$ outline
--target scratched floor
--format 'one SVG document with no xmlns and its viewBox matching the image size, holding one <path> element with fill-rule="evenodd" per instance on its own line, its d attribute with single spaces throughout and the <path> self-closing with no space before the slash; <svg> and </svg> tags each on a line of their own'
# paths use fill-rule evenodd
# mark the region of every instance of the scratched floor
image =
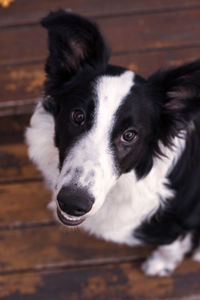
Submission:
<svg viewBox="0 0 200 300">
<path fill-rule="evenodd" d="M 39 174 L 28 160 L 26 147 L 23 143 L 23 132 L 35 103 L 41 97 L 44 78 L 43 66 L 46 53 L 46 33 L 39 25 L 39 21 L 48 11 L 63 7 L 93 18 L 100 26 L 113 51 L 112 62 L 132 69 L 146 77 L 159 67 L 167 67 L 195 59 L 200 56 L 200 0 L 194 0 L 88 0 L 16 0 L 6 7 L 12 1 L 0 0 L 4 7 L 0 6 L 0 299 L 9 300 L 64 300 L 84 300 L 95 299 L 100 300 L 174 299 L 195 300 L 200 299 L 200 265 L 187 258 L 170 278 L 146 278 L 142 273 L 139 266 L 151 249 L 147 247 L 134 249 L 126 246 L 120 246 L 98 240 L 81 232 L 69 231 L 57 225 L 46 207 L 51 195 L 43 183 Z"/>
</svg>

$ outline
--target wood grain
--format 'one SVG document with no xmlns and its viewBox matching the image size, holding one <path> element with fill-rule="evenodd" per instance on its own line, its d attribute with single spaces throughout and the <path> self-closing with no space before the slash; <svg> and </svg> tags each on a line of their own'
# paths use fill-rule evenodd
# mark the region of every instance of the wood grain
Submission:
<svg viewBox="0 0 200 300">
<path fill-rule="evenodd" d="M 1 144 L 10 143 L 14 143 L 23 142 L 24 140 L 24 132 L 25 128 L 29 123 L 30 117 L 30 113 L 29 115 L 25 114 L 11 114 L 13 115 L 5 116 L 1 116 L 0 119 L 0 146 Z"/>
<path fill-rule="evenodd" d="M 48 191 L 43 182 L 23 182 L 19 183 L 1 184 L 0 187 L 0 224 L 0 228 L 12 227 L 24 225 L 22 224 L 26 223 L 30 223 L 30 224 L 38 222 L 42 223 L 47 222 L 52 220 L 51 214 L 47 208 L 47 204 L 51 201 L 51 193 Z"/>
<path fill-rule="evenodd" d="M 56 226 L 44 226 L 39 228 L 29 228 L 21 230 L 12 230 L 0 231 L 1 244 L 0 251 L 0 275 L 5 275 L 12 272 L 34 272 L 47 270 L 53 270 L 57 268 L 75 268 L 87 266 L 108 264 L 113 262 L 118 263 L 121 261 L 132 261 L 144 258 L 150 250 L 150 247 L 130 247 L 103 241 L 90 236 L 86 233 L 76 230 L 71 230 Z"/>
<path fill-rule="evenodd" d="M 43 83 L 44 79 L 43 63 L 29 64 L 15 66 L 11 66 L 2 68 L 2 72 L 0 78 L 1 93 L 0 98 L 0 131 L 1 139 L 0 143 L 23 141 L 24 130 L 29 122 L 30 114 L 35 106 L 37 99 L 42 96 Z M 166 68 L 192 61 L 199 58 L 200 47 L 192 47 L 194 48 L 160 50 L 136 53 L 128 53 L 124 55 L 115 55 L 111 57 L 111 63 L 127 67 L 141 75 L 147 77 L 153 72 L 160 68 Z"/>
<path fill-rule="evenodd" d="M 190 9 L 182 11 L 145 15 L 142 16 L 134 15 L 121 16 L 99 19 L 98 23 L 110 45 L 114 53 L 118 53 L 134 51 L 140 52 L 146 49 L 159 49 L 167 47 L 185 47 L 191 45 L 199 46 L 200 22 L 200 8 L 195 9 Z M 37 60 L 43 58 L 47 55 L 46 42 L 46 32 L 38 25 L 31 26 L 21 26 L 14 28 L 10 28 L 6 30 L 2 29 L 0 37 L 1 48 L 0 49 L 1 65 Z M 14 44 L 14 51 L 10 51 L 7 49 L 13 49 Z"/>
<path fill-rule="evenodd" d="M 7 9 L 0 8 L 0 26 L 6 26 L 20 24 L 33 23 L 37 22 L 45 15 L 50 11 L 56 10 L 61 8 L 70 9 L 78 13 L 88 16 L 97 17 L 101 17 L 119 14 L 134 14 L 151 13 L 152 11 L 173 10 L 190 8 L 199 6 L 199 0 L 190 0 L 189 2 L 186 0 L 179 1 L 167 0 L 163 1 L 147 0 L 134 0 L 136 1 L 128 0 L 124 0 L 123 2 L 120 0 L 113 0 L 105 1 L 102 6 L 102 1 L 98 0 L 75 0 L 77 1 L 69 0 L 67 2 L 64 0 L 46 0 L 40 1 L 36 0 L 32 1 L 20 0 L 13 2 Z"/>
<path fill-rule="evenodd" d="M 141 75 L 146 77 L 159 68 L 174 66 L 199 58 L 200 42 L 200 0 L 165 1 L 153 0 L 112 0 L 108 1 L 92 0 L 33 0 L 15 0 L 7 9 L 0 8 L 0 84 L 1 88 L 0 99 L 0 255 L 0 299 L 7 300 L 46 300 L 97 300 L 111 299 L 116 300 L 161 300 L 200 300 L 200 264 L 194 262 L 190 259 L 186 259 L 170 278 L 147 278 L 140 270 L 140 264 L 151 251 L 153 247 L 131 247 L 104 242 L 77 229 L 69 230 L 57 224 L 47 206 L 52 194 L 41 180 L 41 175 L 30 162 L 27 156 L 27 148 L 22 142 L 24 138 L 24 131 L 29 122 L 30 115 L 38 99 L 42 97 L 44 77 L 43 66 L 47 51 L 46 33 L 37 23 L 48 11 L 63 7 L 92 18 L 97 21 L 113 51 L 111 63 L 127 67 Z"/>
<path fill-rule="evenodd" d="M 28 150 L 26 145 L 24 144 L 3 144 L 5 145 L 0 145 L 0 183 L 6 182 L 19 181 L 24 181 L 32 179 L 36 180 L 37 179 L 41 178 L 41 175 L 39 173 L 30 161 L 28 157 L 28 153 L 27 152 Z"/>
<path fill-rule="evenodd" d="M 32 299 L 42 300 L 46 299 L 51 300 L 62 300 L 66 299 L 73 300 L 106 300 L 104 299 L 120 300 L 124 299 L 129 300 L 149 300 L 153 299 L 180 300 L 199 300 L 200 291 L 200 287 L 198 279 L 200 275 L 200 265 L 187 259 L 177 270 L 171 278 L 148 278 L 143 275 L 139 268 L 139 264 L 133 263 L 129 263 L 99 267 L 64 270 L 65 271 L 44 272 L 21 274 L 16 274 L 4 276 L 0 276 L 0 291 L 2 300 L 20 299 L 21 300 L 34 300 Z"/>
<path fill-rule="evenodd" d="M 29 104 L 29 99 L 32 99 L 42 97 L 42 93 L 44 78 L 44 60 L 40 63 L 2 67 L 2 72 L 0 78 L 1 93 L 0 98 L 0 102 L 6 102 L 0 105 L 0 109 L 1 113 L 5 113 L 6 111 L 11 114 L 18 112 L 14 110 L 15 103 L 9 103 L 17 100 L 27 100 L 27 105 L 31 108 L 31 104 Z M 185 49 L 176 49 L 160 50 L 136 53 L 129 53 L 122 55 L 115 55 L 111 56 L 111 63 L 129 68 L 141 75 L 145 77 L 149 76 L 153 72 L 161 68 L 165 68 L 174 66 L 200 58 L 200 47 L 193 47 Z M 24 107 L 19 103 L 17 106 L 19 111 L 24 110 Z M 8 105 L 5 103 L 9 101 Z M 34 106 L 33 102 L 32 106 Z"/>
</svg>

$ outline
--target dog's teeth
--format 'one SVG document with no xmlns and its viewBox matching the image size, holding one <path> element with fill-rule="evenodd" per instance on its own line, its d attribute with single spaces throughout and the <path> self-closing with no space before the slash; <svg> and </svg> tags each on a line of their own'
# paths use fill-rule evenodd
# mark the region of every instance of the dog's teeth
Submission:
<svg viewBox="0 0 200 300">
<path fill-rule="evenodd" d="M 73 221 L 77 221 L 81 219 L 81 217 L 73 217 L 67 214 L 62 212 L 63 217 L 69 220 Z"/>
</svg>

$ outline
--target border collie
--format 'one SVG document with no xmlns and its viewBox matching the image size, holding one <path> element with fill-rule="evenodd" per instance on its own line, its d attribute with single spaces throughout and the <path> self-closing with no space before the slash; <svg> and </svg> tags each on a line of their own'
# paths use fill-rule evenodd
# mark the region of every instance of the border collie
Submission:
<svg viewBox="0 0 200 300">
<path fill-rule="evenodd" d="M 131 245 L 137 245 L 145 243 L 157 245 L 158 247 L 142 266 L 144 272 L 149 275 L 166 276 L 170 274 L 192 248 L 194 234 L 200 226 L 200 60 L 171 69 L 157 72 L 146 80 L 128 69 L 108 64 L 110 52 L 97 26 L 92 22 L 77 15 L 61 10 L 50 14 L 40 22 L 48 30 L 49 42 L 49 54 L 46 64 L 46 73 L 45 96 L 36 107 L 26 134 L 30 157 L 46 179 L 53 192 L 53 208 L 60 221 L 67 226 L 79 226 L 93 234 L 106 240 Z M 194 258 L 200 262 L 200 247 L 194 251 Z"/>
</svg>

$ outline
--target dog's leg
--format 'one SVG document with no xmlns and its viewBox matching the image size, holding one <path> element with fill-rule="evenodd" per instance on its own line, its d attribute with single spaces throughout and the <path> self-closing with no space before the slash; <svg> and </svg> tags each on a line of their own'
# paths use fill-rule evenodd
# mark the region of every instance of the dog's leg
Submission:
<svg viewBox="0 0 200 300">
<path fill-rule="evenodd" d="M 171 273 L 183 259 L 186 253 L 190 251 L 192 244 L 191 238 L 191 234 L 187 234 L 183 239 L 179 238 L 171 244 L 169 245 L 163 246 L 159 246 L 142 265 L 142 269 L 145 273 L 146 275 L 151 276 L 158 276 L 162 277 L 165 276 L 169 276 Z"/>
</svg>

